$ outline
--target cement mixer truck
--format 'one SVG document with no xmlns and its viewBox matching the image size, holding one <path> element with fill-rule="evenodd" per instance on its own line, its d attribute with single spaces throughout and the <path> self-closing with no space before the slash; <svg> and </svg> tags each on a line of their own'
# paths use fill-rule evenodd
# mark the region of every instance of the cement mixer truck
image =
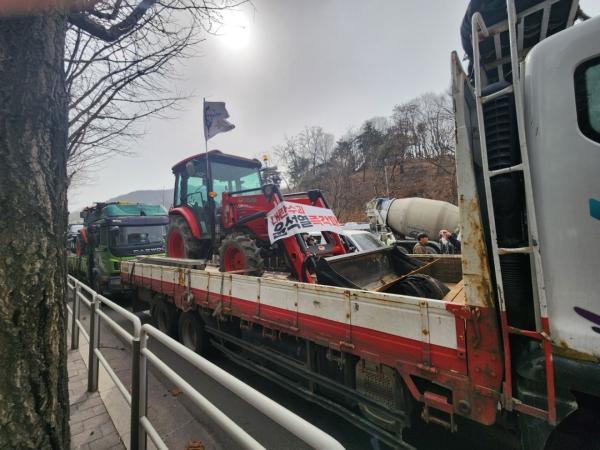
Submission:
<svg viewBox="0 0 600 450">
<path fill-rule="evenodd" d="M 398 199 L 375 198 L 367 203 L 366 209 L 371 231 L 387 244 L 395 243 L 410 252 L 415 244 L 417 235 L 424 232 L 433 240 L 428 243 L 439 253 L 440 249 L 436 242 L 439 231 L 443 229 L 458 233 L 459 217 L 458 207 L 444 201 L 414 197 Z"/>
</svg>

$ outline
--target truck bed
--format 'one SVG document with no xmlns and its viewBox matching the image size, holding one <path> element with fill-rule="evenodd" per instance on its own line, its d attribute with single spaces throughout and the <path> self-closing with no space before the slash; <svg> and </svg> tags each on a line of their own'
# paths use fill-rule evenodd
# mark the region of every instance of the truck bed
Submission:
<svg viewBox="0 0 600 450">
<path fill-rule="evenodd" d="M 450 305 L 464 304 L 463 287 L 454 270 L 448 280 L 450 291 L 443 300 L 438 300 L 304 283 L 291 280 L 284 274 L 274 272 L 257 277 L 219 272 L 216 267 L 208 265 L 202 270 L 136 261 L 129 261 L 121 263 L 122 282 L 168 296 L 181 310 L 185 296 L 192 296 L 196 307 L 210 309 L 219 314 L 236 316 L 246 323 L 255 323 L 271 329 L 305 338 L 335 349 L 348 351 L 363 358 L 394 365 L 398 358 L 457 372 L 466 373 L 466 361 L 456 356 L 464 352 L 459 343 L 463 341 L 464 321 L 456 317 Z M 439 265 L 454 267 L 461 262 L 459 258 Z"/>
</svg>

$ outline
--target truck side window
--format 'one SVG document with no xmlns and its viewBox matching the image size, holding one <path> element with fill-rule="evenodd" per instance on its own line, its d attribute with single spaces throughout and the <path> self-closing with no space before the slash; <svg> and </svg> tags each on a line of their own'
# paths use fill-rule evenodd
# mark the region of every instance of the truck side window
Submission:
<svg viewBox="0 0 600 450">
<path fill-rule="evenodd" d="M 575 71 L 575 92 L 578 124 L 581 131 L 588 138 L 600 143 L 600 56 L 582 63 Z"/>
</svg>

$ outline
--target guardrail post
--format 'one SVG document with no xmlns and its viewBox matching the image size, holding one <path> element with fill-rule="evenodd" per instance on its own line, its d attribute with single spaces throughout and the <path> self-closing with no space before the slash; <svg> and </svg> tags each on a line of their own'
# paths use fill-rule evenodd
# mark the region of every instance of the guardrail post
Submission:
<svg viewBox="0 0 600 450">
<path fill-rule="evenodd" d="M 140 422 L 142 417 L 147 416 L 147 361 L 145 356 L 141 351 L 147 347 L 147 342 L 148 336 L 142 328 L 138 344 L 139 353 L 138 364 L 138 378 L 138 401 L 135 420 L 137 421 L 138 427 L 138 444 L 140 450 L 146 450 L 147 446 L 147 436 L 145 431 Z M 133 414 L 134 409 L 133 406 L 134 404 L 132 396 L 132 424 L 134 419 Z M 133 444 L 133 436 L 134 430 L 132 426 L 132 446 Z"/>
<path fill-rule="evenodd" d="M 92 300 L 90 320 L 89 346 L 88 365 L 88 392 L 94 392 L 98 390 L 98 383 L 99 363 L 98 358 L 95 352 L 99 345 L 100 331 L 100 318 L 97 312 L 99 305 L 98 293 L 94 293 Z"/>
<path fill-rule="evenodd" d="M 80 299 L 79 295 L 80 289 L 80 285 L 78 281 L 75 281 L 75 285 L 73 291 L 74 292 L 72 313 L 71 332 L 71 350 L 77 350 L 79 346 L 79 328 L 77 322 L 79 318 L 80 312 Z"/>
<path fill-rule="evenodd" d="M 131 385 L 131 415 L 130 430 L 130 449 L 135 449 L 146 448 L 140 446 L 140 381 L 140 336 L 132 338 L 132 362 Z"/>
</svg>

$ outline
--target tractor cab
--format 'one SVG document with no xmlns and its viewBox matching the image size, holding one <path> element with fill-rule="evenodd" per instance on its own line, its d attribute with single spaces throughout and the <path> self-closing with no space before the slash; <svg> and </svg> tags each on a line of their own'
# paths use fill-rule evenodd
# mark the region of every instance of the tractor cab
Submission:
<svg viewBox="0 0 600 450">
<path fill-rule="evenodd" d="M 278 203 L 285 201 L 322 207 L 328 207 L 320 191 L 288 194 L 282 194 L 276 184 L 262 182 L 260 161 L 227 154 L 214 150 L 209 152 L 193 156 L 178 163 L 172 169 L 175 176 L 174 206 L 170 211 L 170 223 L 167 238 L 167 256 L 188 259 L 209 259 L 218 251 L 222 271 L 255 274 L 262 274 L 265 258 L 270 261 L 278 259 L 278 263 L 268 264 L 269 268 L 282 265 L 285 271 L 290 264 L 298 266 L 295 272 L 305 271 L 301 268 L 306 254 L 318 254 L 323 257 L 345 253 L 342 241 L 330 233 L 325 233 L 329 241 L 313 248 L 300 235 L 285 243 L 285 250 L 280 244 L 272 245 L 269 238 L 266 216 Z M 288 257 L 278 258 L 273 255 L 283 253 Z"/>
<path fill-rule="evenodd" d="M 167 240 L 168 256 L 195 259 L 205 259 L 211 256 L 213 249 L 213 243 L 218 241 L 223 229 L 231 226 L 233 220 L 265 209 L 267 205 L 262 192 L 261 165 L 260 161 L 226 154 L 216 150 L 193 156 L 176 164 L 172 169 L 175 176 L 174 205 L 170 212 L 170 226 Z M 235 213 L 232 212 L 232 203 L 238 206 Z"/>
</svg>

